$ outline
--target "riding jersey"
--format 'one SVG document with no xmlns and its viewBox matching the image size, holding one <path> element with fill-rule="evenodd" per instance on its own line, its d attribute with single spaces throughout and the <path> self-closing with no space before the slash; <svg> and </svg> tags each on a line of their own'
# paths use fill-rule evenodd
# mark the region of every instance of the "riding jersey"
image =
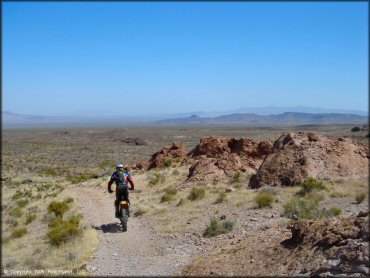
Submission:
<svg viewBox="0 0 370 278">
<path fill-rule="evenodd" d="M 108 188 L 109 192 L 111 190 L 111 186 L 115 181 L 116 185 L 117 186 L 123 183 L 127 184 L 129 183 L 131 187 L 130 190 L 134 190 L 134 182 L 132 178 L 129 173 L 125 171 L 126 172 L 121 173 L 115 172 L 113 173 L 110 180 L 108 184 Z M 123 179 L 125 180 L 122 180 Z"/>
</svg>

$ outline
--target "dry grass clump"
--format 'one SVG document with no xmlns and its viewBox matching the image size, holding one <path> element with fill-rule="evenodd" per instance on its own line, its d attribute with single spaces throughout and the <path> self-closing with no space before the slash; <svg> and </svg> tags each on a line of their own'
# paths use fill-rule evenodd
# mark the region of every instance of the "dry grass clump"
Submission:
<svg viewBox="0 0 370 278">
<path fill-rule="evenodd" d="M 11 238 L 19 238 L 24 236 L 28 232 L 26 228 L 22 227 L 18 228 L 16 228 L 12 231 L 11 236 Z"/>
<path fill-rule="evenodd" d="M 37 218 L 36 214 L 34 214 L 30 213 L 26 215 L 26 219 L 25 224 L 27 225 L 31 223 Z"/>
<path fill-rule="evenodd" d="M 222 203 L 226 201 L 226 196 L 227 196 L 226 192 L 220 192 L 215 202 L 215 204 L 217 204 Z"/>
<path fill-rule="evenodd" d="M 357 192 L 355 196 L 355 200 L 357 204 L 358 204 L 362 203 L 365 199 L 366 197 L 366 193 L 364 192 Z"/>
<path fill-rule="evenodd" d="M 9 216 L 16 218 L 20 218 L 23 214 L 22 208 L 20 207 L 16 207 L 12 209 L 9 212 Z"/>
<path fill-rule="evenodd" d="M 258 208 L 271 207 L 272 207 L 272 203 L 276 200 L 275 199 L 272 193 L 268 192 L 262 192 L 264 191 L 260 192 L 255 196 L 254 200 L 257 204 Z"/>
<path fill-rule="evenodd" d="M 82 233 L 82 230 L 80 226 L 79 228 L 80 217 L 75 215 L 70 216 L 67 220 L 63 220 L 62 218 L 58 217 L 53 218 L 49 223 L 48 226 L 50 229 L 48 233 L 47 232 L 47 236 L 51 244 L 54 245 L 58 246 L 76 237 Z"/>
<path fill-rule="evenodd" d="M 200 187 L 193 187 L 190 192 L 187 198 L 192 201 L 203 199 L 203 198 L 205 195 L 205 189 Z"/>
<path fill-rule="evenodd" d="M 210 225 L 208 226 L 203 234 L 203 236 L 208 237 L 213 237 L 218 235 L 227 233 L 232 230 L 234 226 L 234 222 L 233 222 L 229 220 L 222 221 L 218 221 L 218 220 L 214 218 L 210 220 Z"/>
<path fill-rule="evenodd" d="M 48 206 L 48 212 L 50 213 L 54 213 L 56 217 L 63 217 L 64 213 L 68 211 L 70 207 L 69 206 L 66 202 L 58 202 L 52 201 Z"/>
<path fill-rule="evenodd" d="M 149 184 L 150 185 L 156 185 L 162 183 L 164 183 L 166 179 L 166 178 L 165 174 L 159 172 L 155 172 L 151 174 L 150 174 L 148 178 Z"/>
<path fill-rule="evenodd" d="M 162 196 L 160 201 L 161 203 L 171 201 L 177 193 L 177 189 L 168 187 L 164 189 L 165 194 Z"/>
<path fill-rule="evenodd" d="M 94 173 L 84 173 L 86 174 L 78 175 L 67 175 L 65 179 L 73 184 L 81 183 L 91 179 L 96 179 L 100 176 Z"/>
</svg>

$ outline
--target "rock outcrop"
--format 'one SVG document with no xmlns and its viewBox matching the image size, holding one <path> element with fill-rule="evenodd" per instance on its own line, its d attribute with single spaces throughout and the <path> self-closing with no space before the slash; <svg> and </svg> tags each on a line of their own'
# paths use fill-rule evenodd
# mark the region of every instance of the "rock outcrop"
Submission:
<svg viewBox="0 0 370 278">
<path fill-rule="evenodd" d="M 290 225 L 292 235 L 291 239 L 286 240 L 283 244 L 289 248 L 298 257 L 304 258 L 303 262 L 297 262 L 297 271 L 300 267 L 300 274 L 307 274 L 311 276 L 340 274 L 353 275 L 369 275 L 369 229 L 367 212 L 361 215 L 327 220 L 323 221 L 318 221 L 300 220 Z"/>
<path fill-rule="evenodd" d="M 189 168 L 189 174 L 184 184 L 194 183 L 203 181 L 212 182 L 223 181 L 229 179 L 238 171 L 253 175 L 260 165 L 265 157 L 272 149 L 272 144 L 265 141 L 261 142 L 257 142 L 247 138 L 240 138 L 240 139 L 210 136 L 212 137 L 208 137 L 202 138 L 200 142 L 188 155 L 189 161 L 193 161 L 193 165 Z"/>
<path fill-rule="evenodd" d="M 297 132 L 299 133 L 288 133 L 283 135 L 274 143 L 272 151 L 266 158 L 255 175 L 250 179 L 249 187 L 256 188 L 266 185 L 275 186 L 295 186 L 300 184 L 306 177 L 310 176 L 319 179 L 331 178 L 329 179 L 344 178 L 352 179 L 355 178 L 364 178 L 368 177 L 368 150 L 367 146 L 357 141 L 346 138 L 336 138 L 313 133 Z"/>
<path fill-rule="evenodd" d="M 159 151 L 153 154 L 150 159 L 148 169 L 163 167 L 166 160 L 169 159 L 173 159 L 177 158 L 184 159 L 186 156 L 187 152 L 181 143 L 173 143 L 172 145 L 164 147 Z"/>
</svg>

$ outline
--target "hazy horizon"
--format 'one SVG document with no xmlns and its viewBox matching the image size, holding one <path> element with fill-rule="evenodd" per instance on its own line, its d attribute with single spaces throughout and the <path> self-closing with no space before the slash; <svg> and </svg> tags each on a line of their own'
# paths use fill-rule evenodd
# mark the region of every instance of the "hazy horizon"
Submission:
<svg viewBox="0 0 370 278">
<path fill-rule="evenodd" d="M 231 111 L 246 107 L 292 107 L 301 106 L 364 111 L 368 112 L 368 2 L 280 2 L 276 3 L 232 2 L 196 2 L 192 3 L 174 2 L 105 3 L 101 2 L 51 2 L 41 3 L 3 2 L 3 111 L 34 115 L 63 115 L 80 111 L 100 111 L 104 113 L 127 115 L 174 114 L 198 111 Z"/>
</svg>

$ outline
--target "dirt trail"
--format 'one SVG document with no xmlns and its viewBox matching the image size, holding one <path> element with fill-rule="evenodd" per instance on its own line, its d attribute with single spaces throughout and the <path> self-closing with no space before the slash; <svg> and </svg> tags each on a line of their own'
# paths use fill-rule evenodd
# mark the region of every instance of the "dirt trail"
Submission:
<svg viewBox="0 0 370 278">
<path fill-rule="evenodd" d="M 150 275 L 148 276 L 163 275 L 170 275 L 179 269 L 178 261 L 185 263 L 184 258 L 177 258 L 178 255 L 167 251 L 164 245 L 164 241 L 152 232 L 150 227 L 140 222 L 140 218 L 130 217 L 129 219 L 127 232 L 121 232 L 119 221 L 114 216 L 114 194 L 109 194 L 101 188 L 88 188 L 76 187 L 74 190 L 80 203 L 83 205 L 86 217 L 98 232 L 100 242 L 98 247 L 89 262 L 87 262 L 86 268 L 91 275 L 104 276 L 110 275 L 115 276 Z"/>
</svg>

